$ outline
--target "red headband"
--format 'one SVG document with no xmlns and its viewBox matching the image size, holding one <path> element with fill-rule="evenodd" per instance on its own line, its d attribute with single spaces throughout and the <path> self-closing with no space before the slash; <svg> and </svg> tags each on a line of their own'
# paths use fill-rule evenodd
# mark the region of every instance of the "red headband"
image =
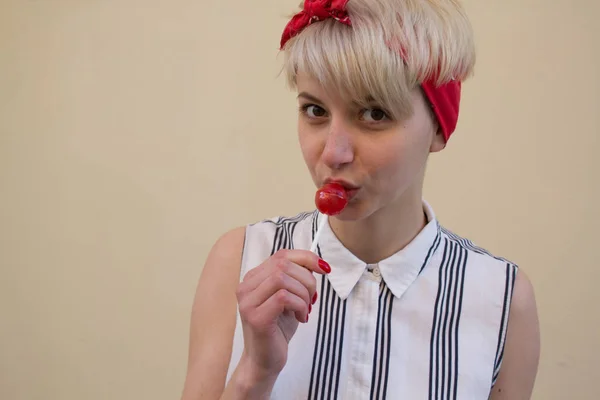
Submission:
<svg viewBox="0 0 600 400">
<path fill-rule="evenodd" d="M 446 141 L 454 131 L 458 121 L 461 92 L 461 81 L 453 80 L 440 86 L 436 86 L 432 80 L 422 82 L 421 86 L 431 105 L 435 114 Z M 305 0 L 303 10 L 293 16 L 285 28 L 281 38 L 280 48 L 283 49 L 288 40 L 298 34 L 307 26 L 314 22 L 332 18 L 346 25 L 351 26 L 350 18 L 346 10 L 346 5 L 349 0 Z"/>
</svg>

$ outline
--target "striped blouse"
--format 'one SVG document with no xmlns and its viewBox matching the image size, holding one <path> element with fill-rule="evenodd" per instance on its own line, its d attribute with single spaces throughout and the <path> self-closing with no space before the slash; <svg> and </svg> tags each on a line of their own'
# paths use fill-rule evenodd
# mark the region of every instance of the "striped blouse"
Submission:
<svg viewBox="0 0 600 400">
<path fill-rule="evenodd" d="M 376 264 L 365 264 L 342 245 L 326 223 L 317 252 L 333 269 L 326 277 L 316 274 L 319 299 L 313 307 L 308 323 L 300 325 L 289 345 L 288 360 L 274 387 L 271 399 L 344 399 L 428 399 L 443 400 L 450 399 L 471 400 L 488 399 L 501 365 L 511 296 L 517 270 L 517 265 L 492 254 L 444 228 L 439 224 L 431 207 L 424 201 L 428 224 L 407 247 Z M 291 217 L 278 217 L 247 226 L 240 277 L 281 248 L 309 249 L 320 218 L 327 217 L 315 211 Z M 244 345 L 240 318 L 238 313 L 228 380 L 239 361 Z"/>
</svg>

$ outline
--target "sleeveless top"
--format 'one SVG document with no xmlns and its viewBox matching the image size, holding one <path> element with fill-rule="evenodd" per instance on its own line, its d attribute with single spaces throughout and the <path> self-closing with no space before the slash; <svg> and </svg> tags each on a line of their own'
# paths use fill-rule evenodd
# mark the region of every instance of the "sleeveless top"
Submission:
<svg viewBox="0 0 600 400">
<path fill-rule="evenodd" d="M 377 264 L 367 265 L 344 247 L 326 223 L 316 252 L 333 268 L 329 275 L 316 274 L 318 299 L 312 310 L 308 323 L 301 323 L 289 344 L 288 361 L 275 383 L 271 398 L 288 400 L 373 399 L 444 400 L 448 399 L 479 400 L 488 399 L 501 366 L 512 291 L 517 271 L 517 265 L 492 254 L 442 227 L 428 203 L 423 202 L 428 223 L 408 246 Z M 315 211 L 302 213 L 292 217 L 279 217 L 247 225 L 240 278 L 280 249 L 309 249 L 320 219 L 327 217 Z M 233 374 L 244 348 L 241 320 L 238 312 L 231 359 L 227 379 Z"/>
</svg>

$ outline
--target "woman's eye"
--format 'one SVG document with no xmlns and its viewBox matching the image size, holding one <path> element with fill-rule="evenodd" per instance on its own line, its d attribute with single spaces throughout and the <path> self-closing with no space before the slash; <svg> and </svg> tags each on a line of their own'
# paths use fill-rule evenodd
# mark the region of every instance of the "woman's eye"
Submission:
<svg viewBox="0 0 600 400">
<path fill-rule="evenodd" d="M 314 105 L 307 105 L 303 107 L 305 113 L 311 118 L 320 118 L 325 116 L 326 115 L 326 111 L 322 108 L 318 106 Z"/>
<path fill-rule="evenodd" d="M 363 110 L 362 117 L 365 121 L 370 122 L 378 122 L 383 121 L 389 118 L 385 111 L 382 110 L 377 108 L 372 108 L 374 109 L 369 109 Z"/>
</svg>

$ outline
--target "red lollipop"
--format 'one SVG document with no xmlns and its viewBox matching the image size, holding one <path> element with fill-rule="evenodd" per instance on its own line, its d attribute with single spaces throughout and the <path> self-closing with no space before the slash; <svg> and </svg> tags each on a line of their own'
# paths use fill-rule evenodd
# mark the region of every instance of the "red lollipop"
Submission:
<svg viewBox="0 0 600 400">
<path fill-rule="evenodd" d="M 339 214 L 344 209 L 348 202 L 348 199 L 346 191 L 343 186 L 338 183 L 333 182 L 324 185 L 316 192 L 315 199 L 316 206 L 321 213 L 331 216 Z"/>
</svg>

